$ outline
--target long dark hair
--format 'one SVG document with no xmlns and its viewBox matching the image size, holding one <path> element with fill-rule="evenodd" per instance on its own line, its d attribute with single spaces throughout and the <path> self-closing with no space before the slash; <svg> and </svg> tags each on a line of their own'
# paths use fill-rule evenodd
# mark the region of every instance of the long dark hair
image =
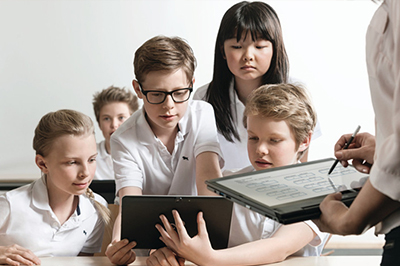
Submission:
<svg viewBox="0 0 400 266">
<path fill-rule="evenodd" d="M 262 80 L 262 84 L 274 84 L 287 82 L 289 63 L 283 41 L 282 32 L 280 22 L 276 12 L 268 4 L 261 2 L 251 2 L 243 1 L 232 6 L 224 15 L 221 22 L 218 33 L 215 48 L 213 79 L 209 86 L 205 95 L 205 100 L 209 102 L 214 108 L 217 126 L 218 130 L 228 141 L 233 142 L 235 138 L 240 141 L 239 135 L 233 123 L 233 117 L 230 102 L 229 89 L 231 84 L 234 80 L 234 76 L 229 69 L 225 59 L 223 46 L 225 41 L 236 37 L 237 41 L 241 41 L 242 33 L 249 34 L 254 42 L 258 37 L 270 41 L 273 46 L 273 54 L 269 69 L 264 75 Z"/>
</svg>

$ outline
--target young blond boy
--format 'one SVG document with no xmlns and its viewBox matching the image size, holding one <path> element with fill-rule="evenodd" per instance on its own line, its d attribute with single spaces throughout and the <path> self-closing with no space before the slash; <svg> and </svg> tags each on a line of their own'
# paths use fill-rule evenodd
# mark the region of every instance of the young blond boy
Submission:
<svg viewBox="0 0 400 266">
<path fill-rule="evenodd" d="M 176 254 L 199 265 L 254 265 L 271 263 L 281 261 L 291 255 L 306 256 L 313 256 L 320 255 L 328 235 L 319 231 L 315 224 L 309 221 L 288 225 L 283 225 L 239 205 L 235 204 L 232 218 L 229 248 L 222 250 L 213 250 L 209 242 L 204 220 L 200 212 L 198 219 L 199 225 L 199 234 L 192 238 L 187 235 L 178 213 L 174 212 L 175 223 L 178 231 L 174 232 L 164 215 L 161 219 L 166 229 L 165 231 L 159 224 L 157 227 L 161 234 L 164 242 L 170 249 L 164 248 L 153 253 L 149 259 L 149 265 L 172 265 L 171 258 Z M 287 84 L 278 84 L 274 85 L 264 85 L 252 92 L 247 101 L 243 121 L 248 133 L 248 154 L 251 165 L 234 173 L 243 173 L 298 163 L 301 157 L 308 148 L 316 121 L 316 115 L 305 90 L 298 86 Z M 228 175 L 233 173 L 223 172 Z"/>
<path fill-rule="evenodd" d="M 135 91 L 139 98 L 143 100 L 143 108 L 133 114 L 111 137 L 111 152 L 114 162 L 117 195 L 121 198 L 126 195 L 139 195 L 143 194 L 162 195 L 174 194 L 199 195 L 213 194 L 206 187 L 204 180 L 221 177 L 220 167 L 223 162 L 219 145 L 213 110 L 208 103 L 201 101 L 188 101 L 192 90 L 196 60 L 189 45 L 181 39 L 176 37 L 172 38 L 161 36 L 157 36 L 147 41 L 135 52 L 134 69 L 136 78 L 132 83 Z M 113 235 L 114 242 L 107 248 L 106 254 L 113 263 L 120 264 L 126 264 L 135 260 L 135 253 L 131 250 L 135 245 L 134 241 L 130 243 L 126 240 L 119 241 L 120 229 L 119 216 L 115 223 Z"/>
<path fill-rule="evenodd" d="M 118 127 L 138 109 L 138 101 L 136 96 L 131 92 L 122 88 L 111 86 L 103 90 L 94 94 L 93 99 L 93 106 L 97 122 L 104 137 L 104 140 L 98 143 L 97 146 L 98 155 L 96 159 L 97 163 L 96 171 L 94 179 L 101 180 L 107 180 L 114 179 L 113 163 L 111 155 L 110 142 L 111 135 L 118 129 Z"/>
</svg>

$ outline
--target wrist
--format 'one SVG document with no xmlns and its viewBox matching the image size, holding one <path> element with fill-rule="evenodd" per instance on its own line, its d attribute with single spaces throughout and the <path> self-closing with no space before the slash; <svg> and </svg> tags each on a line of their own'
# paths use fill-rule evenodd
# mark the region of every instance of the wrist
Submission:
<svg viewBox="0 0 400 266">
<path fill-rule="evenodd" d="M 202 263 L 201 265 L 208 266 L 213 266 L 218 265 L 218 260 L 220 259 L 220 255 L 222 255 L 217 253 L 219 253 L 218 250 L 215 250 L 213 248 L 207 256 L 205 256 L 206 260 L 203 265 Z"/>
</svg>

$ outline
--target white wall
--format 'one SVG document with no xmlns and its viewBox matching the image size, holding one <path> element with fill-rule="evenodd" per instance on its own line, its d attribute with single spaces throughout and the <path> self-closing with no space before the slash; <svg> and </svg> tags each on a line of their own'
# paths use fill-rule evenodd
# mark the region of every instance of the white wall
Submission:
<svg viewBox="0 0 400 266">
<path fill-rule="evenodd" d="M 32 147 L 33 132 L 39 120 L 45 113 L 63 108 L 76 109 L 94 117 L 91 103 L 93 93 L 111 85 L 131 87 L 133 53 L 144 41 L 156 35 L 180 36 L 187 40 L 194 50 L 198 63 L 195 88 L 211 81 L 214 44 L 220 21 L 225 11 L 237 1 L 227 0 L 212 1 L 156 0 L 109 1 L 93 0 L 68 1 L 64 0 L 33 0 L 27 1 L 1 0 L 0 8 L 0 177 L 11 175 L 40 175 L 34 163 L 34 153 Z M 370 20 L 377 7 L 372 1 L 324 1 L 282 0 L 267 2 L 274 7 L 280 17 L 291 66 L 291 75 L 305 82 L 313 97 L 324 135 L 312 143 L 309 159 L 333 157 L 333 145 L 341 134 L 352 132 L 359 123 L 364 131 L 373 132 L 373 111 L 371 107 L 365 63 L 365 33 Z M 102 140 L 102 134 L 97 127 L 97 139 Z"/>
</svg>

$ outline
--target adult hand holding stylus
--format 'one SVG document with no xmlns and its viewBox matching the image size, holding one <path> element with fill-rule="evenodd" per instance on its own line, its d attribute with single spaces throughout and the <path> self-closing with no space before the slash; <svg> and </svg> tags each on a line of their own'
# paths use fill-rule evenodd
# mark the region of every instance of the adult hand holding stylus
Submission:
<svg viewBox="0 0 400 266">
<path fill-rule="evenodd" d="M 366 133 L 360 133 L 355 136 L 352 142 L 347 149 L 344 150 L 343 148 L 350 139 L 352 134 L 348 134 L 342 135 L 334 146 L 335 156 L 341 163 L 345 168 L 349 165 L 348 161 L 351 160 L 354 167 L 359 171 L 363 173 L 369 173 L 372 165 L 374 163 L 375 143 L 375 136 L 365 132 Z"/>
</svg>

